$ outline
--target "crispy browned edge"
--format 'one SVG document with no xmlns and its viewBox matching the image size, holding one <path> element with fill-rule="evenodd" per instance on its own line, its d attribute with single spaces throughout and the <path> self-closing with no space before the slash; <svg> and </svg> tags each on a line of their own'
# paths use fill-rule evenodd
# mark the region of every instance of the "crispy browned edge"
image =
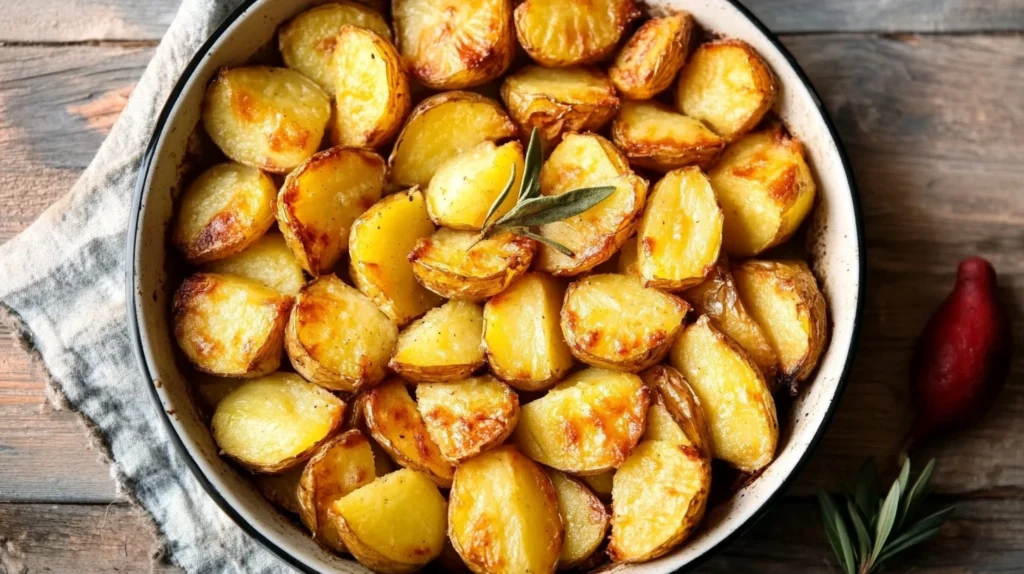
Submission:
<svg viewBox="0 0 1024 574">
<path fill-rule="evenodd" d="M 576 64 L 592 64 L 602 60 L 613 52 L 618 45 L 621 38 L 632 22 L 643 16 L 633 0 L 616 0 L 614 15 L 617 34 L 615 41 L 583 55 L 577 59 L 571 60 L 553 56 L 547 56 L 531 43 L 527 35 L 524 31 L 528 25 L 529 11 L 530 5 L 549 2 L 551 0 L 527 0 L 515 8 L 514 12 L 515 32 L 520 44 L 528 55 L 537 62 L 548 67 L 563 67 Z M 587 6 L 579 6 L 578 10 L 587 10 Z M 544 27 L 550 27 L 548 22 Z"/>
<path fill-rule="evenodd" d="M 646 100 L 669 88 L 685 62 L 695 21 L 690 14 L 684 11 L 679 11 L 672 14 L 657 18 L 653 18 L 643 23 L 623 46 L 608 72 L 609 77 L 617 90 L 627 99 Z M 661 33 L 664 26 L 668 26 L 667 31 L 673 37 L 664 51 L 651 55 L 644 54 L 645 49 L 651 47 L 649 38 Z M 654 59 L 653 65 L 648 66 L 633 59 L 641 57 Z"/>
<path fill-rule="evenodd" d="M 440 265 L 431 259 L 434 243 L 433 236 L 420 238 L 407 259 L 413 264 L 414 274 L 421 284 L 429 290 L 447 299 L 457 299 L 480 302 L 496 295 L 505 289 L 509 284 L 528 270 L 534 256 L 536 245 L 532 239 L 514 234 L 510 239 L 509 244 L 513 252 L 503 259 L 503 266 L 482 277 L 465 275 L 445 265 Z M 467 257 L 472 258 L 482 244 L 477 244 L 467 252 Z"/>
</svg>

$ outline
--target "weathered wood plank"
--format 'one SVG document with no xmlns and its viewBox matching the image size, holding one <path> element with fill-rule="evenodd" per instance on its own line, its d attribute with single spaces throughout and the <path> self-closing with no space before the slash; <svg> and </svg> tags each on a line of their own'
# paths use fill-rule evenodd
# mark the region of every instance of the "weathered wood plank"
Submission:
<svg viewBox="0 0 1024 574">
<path fill-rule="evenodd" d="M 24 42 L 28 43 L 49 42 L 119 41 L 150 41 L 160 39 L 172 20 L 180 4 L 180 0 L 65 0 L 61 2 L 27 2 L 20 0 L 0 0 L 0 13 L 4 14 L 5 25 L 0 31 L 0 42 Z"/>
</svg>

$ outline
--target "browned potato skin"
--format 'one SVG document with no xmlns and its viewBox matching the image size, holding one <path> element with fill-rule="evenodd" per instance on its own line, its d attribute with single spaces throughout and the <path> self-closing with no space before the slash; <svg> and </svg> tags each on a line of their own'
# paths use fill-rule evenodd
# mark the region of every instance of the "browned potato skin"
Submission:
<svg viewBox="0 0 1024 574">
<path fill-rule="evenodd" d="M 688 13 L 681 12 L 668 16 L 646 21 L 625 44 L 609 71 L 609 76 L 618 91 L 625 99 L 646 100 L 669 88 L 685 61 L 693 27 L 693 19 Z"/>
<path fill-rule="evenodd" d="M 456 464 L 504 442 L 515 428 L 519 415 L 519 396 L 506 385 L 489 375 L 457 382 L 421 384 L 416 387 L 418 406 L 429 432 L 433 431 L 443 456 L 452 463 Z M 486 385 L 495 390 L 500 389 L 501 397 L 466 398 L 474 393 L 474 389 Z M 438 400 L 437 391 L 445 392 L 443 400 Z M 476 400 L 475 404 L 467 405 L 468 400 Z"/>
<path fill-rule="evenodd" d="M 689 440 L 692 447 L 708 460 L 712 459 L 712 445 L 709 427 L 699 400 L 681 373 L 673 367 L 666 365 L 657 365 L 641 374 L 641 378 L 651 390 L 651 404 L 660 404 L 666 409 Z"/>
<path fill-rule="evenodd" d="M 513 120 L 519 127 L 524 138 L 528 138 L 534 128 L 538 129 L 542 139 L 550 144 L 558 143 L 564 133 L 595 131 L 602 129 L 612 118 L 618 109 L 620 101 L 610 81 L 600 69 L 585 67 L 578 70 L 607 86 L 605 92 L 588 101 L 572 101 L 550 94 L 528 89 L 526 77 L 532 73 L 548 73 L 538 66 L 528 66 L 506 77 L 501 86 L 501 96 Z"/>
<path fill-rule="evenodd" d="M 611 135 L 614 143 L 628 158 L 632 165 L 665 173 L 684 166 L 695 165 L 705 168 L 713 164 L 725 148 L 726 141 L 705 128 L 707 137 L 688 142 L 684 142 L 673 139 L 656 140 L 643 138 L 632 130 L 629 121 L 629 106 L 634 105 L 651 106 L 667 113 L 679 113 L 662 103 L 652 101 L 633 104 L 624 103 L 619 113 L 612 122 Z"/>
<path fill-rule="evenodd" d="M 293 515 L 298 515 L 301 511 L 297 495 L 298 485 L 304 467 L 299 466 L 281 474 L 271 475 L 262 474 L 253 477 L 256 486 L 262 495 L 279 508 Z"/>
<path fill-rule="evenodd" d="M 546 67 L 563 67 L 578 64 L 589 64 L 599 62 L 612 53 L 630 23 L 642 15 L 633 0 L 611 0 L 604 6 L 593 6 L 593 0 L 566 0 L 562 2 L 554 2 L 550 0 L 527 0 L 517 6 L 514 12 L 516 34 L 520 44 L 530 57 Z M 550 13 L 543 13 L 543 8 L 557 4 L 567 5 L 575 3 L 577 10 L 585 13 L 590 10 L 597 12 L 608 10 L 614 22 L 616 37 L 597 43 L 594 38 L 578 37 L 578 22 L 575 18 L 557 19 L 553 21 Z M 552 34 L 569 33 L 575 35 L 582 49 L 580 53 L 574 55 L 547 53 L 539 43 L 542 39 L 534 34 L 536 28 L 540 28 L 544 34 Z M 605 17 L 604 13 L 596 17 Z M 569 27 L 575 28 L 570 32 Z"/>
<path fill-rule="evenodd" d="M 492 257 L 483 251 L 500 240 L 506 239 L 500 245 L 504 265 L 485 276 L 461 275 L 460 270 L 434 257 L 438 239 L 436 235 L 421 238 L 409 256 L 416 278 L 424 287 L 445 298 L 480 302 L 499 294 L 510 284 L 528 270 L 536 249 L 535 241 L 519 235 L 500 235 L 478 243 L 465 252 L 465 261 L 474 269 L 483 267 L 483 261 Z M 438 233 L 460 233 L 457 231 L 443 230 Z"/>
</svg>

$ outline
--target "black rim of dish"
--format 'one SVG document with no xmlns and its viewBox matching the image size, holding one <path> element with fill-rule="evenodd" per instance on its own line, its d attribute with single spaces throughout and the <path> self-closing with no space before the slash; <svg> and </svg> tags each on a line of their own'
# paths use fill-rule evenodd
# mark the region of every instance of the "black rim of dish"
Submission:
<svg viewBox="0 0 1024 574">
<path fill-rule="evenodd" d="M 175 449 L 210 498 L 229 517 L 248 535 L 289 565 L 303 572 L 314 574 L 320 572 L 301 561 L 258 531 L 220 493 L 216 486 L 210 482 L 180 438 L 164 408 L 152 375 L 149 371 L 142 343 L 136 308 L 135 266 L 138 226 L 146 180 L 152 167 L 160 137 L 166 128 L 172 109 L 200 63 L 228 28 L 259 0 L 246 0 L 223 21 L 200 47 L 180 76 L 160 113 L 142 161 L 132 201 L 127 237 L 126 289 L 128 302 L 127 309 L 130 335 L 134 353 L 164 427 Z M 863 242 L 864 234 L 859 193 L 845 148 L 830 116 L 814 86 L 791 54 L 774 34 L 738 0 L 726 0 L 759 30 L 781 53 L 811 96 L 836 146 L 850 188 L 857 234 L 859 275 L 858 300 L 851 337 L 851 347 L 838 382 L 838 387 L 822 423 L 788 477 L 761 505 L 759 509 L 741 525 L 701 555 L 675 572 L 691 571 L 721 551 L 744 534 L 775 505 L 792 484 L 812 455 L 830 424 L 846 388 L 856 352 L 864 306 L 866 274 L 866 255 Z"/>
</svg>

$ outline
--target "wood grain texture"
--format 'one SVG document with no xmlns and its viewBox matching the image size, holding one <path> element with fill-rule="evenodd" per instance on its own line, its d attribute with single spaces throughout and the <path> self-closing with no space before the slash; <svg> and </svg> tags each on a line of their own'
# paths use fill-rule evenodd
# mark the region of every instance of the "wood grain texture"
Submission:
<svg viewBox="0 0 1024 574">
<path fill-rule="evenodd" d="M 181 0 L 62 0 L 58 2 L 29 2 L 22 0 L 0 0 L 0 11 L 4 16 L 4 26 L 0 28 L 0 42 L 48 43 L 60 42 L 115 41 L 152 41 L 160 39 L 172 20 Z"/>
</svg>

